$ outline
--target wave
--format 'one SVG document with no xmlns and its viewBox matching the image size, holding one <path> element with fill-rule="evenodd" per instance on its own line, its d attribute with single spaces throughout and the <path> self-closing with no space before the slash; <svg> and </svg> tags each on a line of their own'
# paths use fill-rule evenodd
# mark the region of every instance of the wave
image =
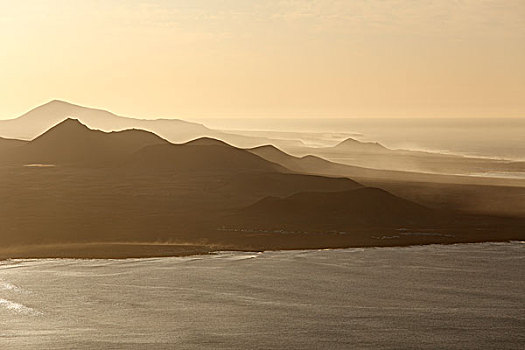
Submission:
<svg viewBox="0 0 525 350">
<path fill-rule="evenodd" d="M 23 292 L 22 288 L 8 282 L 1 280 L 0 281 L 0 290 L 5 290 L 17 292 Z"/>
<path fill-rule="evenodd" d="M 0 307 L 12 312 L 19 314 L 26 315 L 38 316 L 42 314 L 42 313 L 34 309 L 18 303 L 5 299 L 0 298 Z"/>
<path fill-rule="evenodd" d="M 216 254 L 209 256 L 213 259 L 219 259 L 223 260 L 236 261 L 254 259 L 259 257 L 264 253 L 260 252 L 248 252 L 228 251 L 217 251 Z"/>
</svg>

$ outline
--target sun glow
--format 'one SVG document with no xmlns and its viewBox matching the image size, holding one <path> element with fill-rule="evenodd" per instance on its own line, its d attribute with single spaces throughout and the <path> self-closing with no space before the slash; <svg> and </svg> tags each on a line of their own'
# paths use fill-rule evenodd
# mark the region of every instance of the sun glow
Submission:
<svg viewBox="0 0 525 350">
<path fill-rule="evenodd" d="M 250 2 L 205 0 L 193 1 L 64 1 L 0 1 L 0 100 L 0 118 L 7 119 L 21 114 L 30 107 L 57 98 L 85 105 L 105 107 L 126 115 L 178 117 L 254 116 L 275 117 L 347 117 L 351 116 L 398 117 L 442 116 L 446 117 L 521 116 L 525 115 L 525 1 L 452 1 L 424 2 L 400 1 L 260 1 Z"/>
</svg>

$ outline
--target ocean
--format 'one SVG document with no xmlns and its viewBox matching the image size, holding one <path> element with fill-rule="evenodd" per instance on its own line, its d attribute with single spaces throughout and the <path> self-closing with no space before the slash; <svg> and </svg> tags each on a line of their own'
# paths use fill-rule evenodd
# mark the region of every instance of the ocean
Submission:
<svg viewBox="0 0 525 350">
<path fill-rule="evenodd" d="M 389 148 L 439 152 L 460 155 L 515 160 L 525 160 L 525 118 L 321 118 L 237 118 L 215 119 L 211 118 L 199 120 L 209 127 L 239 132 L 239 130 L 262 130 L 279 132 L 280 136 L 269 133 L 260 134 L 278 138 L 289 138 L 301 140 L 307 145 L 316 146 L 331 146 L 345 138 L 351 137 L 361 141 L 378 142 Z"/>
<path fill-rule="evenodd" d="M 525 349 L 525 244 L 521 242 L 416 246 L 415 247 L 263 252 L 221 252 L 211 255 L 184 257 L 114 260 L 32 259 L 0 261 L 0 349 L 496 349 Z"/>
</svg>

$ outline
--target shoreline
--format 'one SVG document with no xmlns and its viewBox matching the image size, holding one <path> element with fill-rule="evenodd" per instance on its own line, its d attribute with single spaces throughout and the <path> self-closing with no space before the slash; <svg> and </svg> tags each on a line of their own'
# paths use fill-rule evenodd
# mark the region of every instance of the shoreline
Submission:
<svg viewBox="0 0 525 350">
<path fill-rule="evenodd" d="M 340 245 L 316 247 L 287 247 L 264 249 L 237 248 L 229 246 L 176 244 L 166 243 L 127 243 L 117 242 L 52 244 L 17 246 L 6 248 L 0 248 L 0 261 L 26 259 L 71 259 L 94 260 L 100 259 L 109 260 L 138 259 L 173 257 L 183 257 L 215 254 L 222 251 L 241 252 L 297 251 L 350 249 L 361 248 L 395 248 L 418 247 L 434 245 L 444 246 L 462 244 L 503 243 L 522 242 L 521 240 L 511 239 L 494 239 L 490 240 L 479 240 L 448 242 L 431 242 L 388 244 L 368 244 Z"/>
<path fill-rule="evenodd" d="M 209 246 L 181 244 L 145 243 L 101 242 L 94 242 L 92 243 L 67 243 L 32 245 L 25 245 L 13 246 L 6 248 L 0 248 L 0 261 L 12 259 L 116 259 L 143 258 L 166 257 L 178 257 L 208 254 L 214 250 Z"/>
</svg>

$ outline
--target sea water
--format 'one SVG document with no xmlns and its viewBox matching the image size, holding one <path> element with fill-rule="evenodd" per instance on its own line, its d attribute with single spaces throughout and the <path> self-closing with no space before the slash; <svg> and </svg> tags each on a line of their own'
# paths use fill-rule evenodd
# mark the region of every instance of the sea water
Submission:
<svg viewBox="0 0 525 350">
<path fill-rule="evenodd" d="M 266 133 L 266 136 L 287 139 L 302 140 L 305 144 L 318 147 L 334 145 L 344 139 L 350 137 L 363 141 L 379 142 L 389 148 L 428 151 L 450 154 L 525 161 L 525 118 L 315 118 L 309 119 L 295 118 L 260 119 L 256 118 L 216 119 L 201 120 L 208 126 L 213 128 L 234 130 L 243 133 L 239 130 L 254 130 L 281 131 L 294 132 L 288 136 Z"/>
<path fill-rule="evenodd" d="M 120 260 L 74 260 L 70 259 L 14 260 L 0 262 L 0 349 L 330 349 L 525 349 L 525 243 L 514 242 L 440 246 L 436 245 L 401 248 L 381 248 L 268 252 L 260 253 L 226 252 L 203 256 Z"/>
</svg>

